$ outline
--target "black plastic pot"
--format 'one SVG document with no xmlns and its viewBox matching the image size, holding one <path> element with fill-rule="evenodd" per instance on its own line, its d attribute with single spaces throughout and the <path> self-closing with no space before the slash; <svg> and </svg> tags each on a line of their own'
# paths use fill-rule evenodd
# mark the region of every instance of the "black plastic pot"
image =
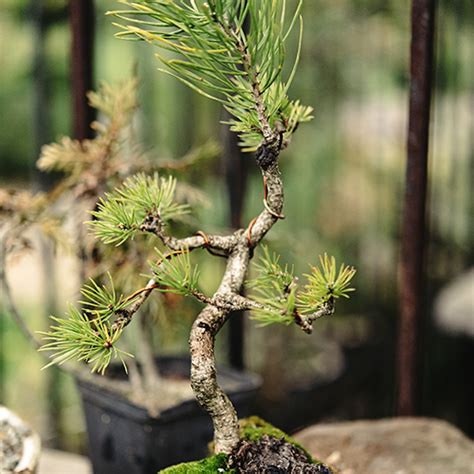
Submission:
<svg viewBox="0 0 474 474">
<path fill-rule="evenodd" d="M 89 452 L 94 474 L 156 474 L 158 470 L 182 462 L 202 458 L 208 454 L 208 444 L 212 439 L 212 424 L 209 417 L 197 404 L 194 400 L 187 401 L 164 411 L 156 418 L 150 416 L 144 408 L 134 405 L 127 400 L 89 383 L 78 382 L 85 413 L 89 442 Z M 223 368 L 218 370 L 220 384 L 230 397 L 240 417 L 248 416 L 261 381 L 258 376 Z M 189 359 L 174 357 L 166 357 L 156 360 L 162 374 L 189 378 L 190 366 Z"/>
</svg>

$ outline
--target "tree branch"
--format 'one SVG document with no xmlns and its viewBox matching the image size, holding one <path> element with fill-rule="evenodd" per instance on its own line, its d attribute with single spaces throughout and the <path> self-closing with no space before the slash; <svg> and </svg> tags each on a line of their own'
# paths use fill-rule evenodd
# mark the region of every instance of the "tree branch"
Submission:
<svg viewBox="0 0 474 474">
<path fill-rule="evenodd" d="M 191 370 L 191 384 L 198 401 L 212 417 L 214 429 L 215 452 L 230 453 L 239 441 L 239 432 L 237 415 L 229 399 L 217 383 L 214 350 L 215 339 L 216 335 L 226 321 L 229 311 L 212 305 L 207 305 L 196 319 L 191 330 L 190 341 L 191 359 L 192 363 Z M 225 298 L 230 294 L 236 294 L 240 293 L 244 281 L 250 258 L 249 250 L 243 237 L 240 243 L 229 257 L 222 281 L 216 293 L 213 298 Z"/>
<path fill-rule="evenodd" d="M 214 295 L 214 297 L 210 299 L 210 304 L 212 304 L 218 308 L 228 311 L 234 312 L 235 311 L 242 311 L 259 309 L 263 309 L 263 305 L 251 299 L 238 294 L 232 293 L 227 294 L 223 293 Z"/>
<path fill-rule="evenodd" d="M 121 311 L 117 314 L 117 318 L 111 326 L 111 331 L 112 333 L 127 326 L 132 320 L 137 311 L 139 310 L 153 290 L 158 288 L 158 284 L 154 279 L 150 279 L 145 287 L 132 294 L 129 298 L 134 295 L 139 294 L 139 296 L 135 302 L 127 309 Z"/>
<path fill-rule="evenodd" d="M 242 58 L 244 69 L 248 76 L 252 89 L 252 93 L 255 103 L 255 107 L 261 127 L 261 131 L 265 145 L 269 146 L 276 142 L 278 138 L 275 132 L 271 127 L 267 116 L 265 106 L 260 88 L 257 70 L 253 67 L 251 58 L 246 44 L 242 40 L 239 34 L 232 29 L 230 31 L 236 42 L 237 48 Z"/>
<path fill-rule="evenodd" d="M 265 200 L 267 204 L 262 211 L 257 217 L 249 226 L 248 233 L 248 240 L 250 245 L 254 247 L 259 244 L 266 234 L 281 217 L 284 201 L 284 195 L 282 179 L 278 164 L 278 155 L 270 149 L 263 147 L 257 153 L 257 161 L 260 165 L 264 181 L 265 193 Z"/>
<path fill-rule="evenodd" d="M 238 241 L 235 233 L 226 236 L 214 235 L 209 235 L 199 231 L 196 235 L 179 239 L 165 233 L 164 228 L 164 224 L 159 216 L 149 215 L 140 228 L 141 231 L 151 233 L 159 237 L 166 246 L 172 250 L 177 251 L 186 248 L 191 251 L 200 248 L 205 248 L 224 252 L 227 256 L 233 249 Z"/>
<path fill-rule="evenodd" d="M 295 315 L 295 323 L 300 326 L 302 330 L 308 334 L 312 333 L 313 329 L 312 325 L 315 320 L 325 316 L 329 316 L 334 313 L 335 307 L 334 298 L 330 298 L 327 302 L 322 305 L 318 310 L 310 314 L 303 315 L 296 311 L 294 317 Z"/>
</svg>

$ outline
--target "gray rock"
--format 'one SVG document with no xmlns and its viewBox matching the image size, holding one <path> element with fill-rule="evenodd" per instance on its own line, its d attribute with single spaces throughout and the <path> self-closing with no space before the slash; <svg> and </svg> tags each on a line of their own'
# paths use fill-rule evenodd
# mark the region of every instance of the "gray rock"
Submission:
<svg viewBox="0 0 474 474">
<path fill-rule="evenodd" d="M 312 426 L 298 433 L 295 437 L 315 457 L 339 469 L 341 474 L 474 474 L 474 443 L 460 431 L 448 423 L 440 420 L 421 418 L 396 418 L 387 420 L 347 422 Z"/>
</svg>

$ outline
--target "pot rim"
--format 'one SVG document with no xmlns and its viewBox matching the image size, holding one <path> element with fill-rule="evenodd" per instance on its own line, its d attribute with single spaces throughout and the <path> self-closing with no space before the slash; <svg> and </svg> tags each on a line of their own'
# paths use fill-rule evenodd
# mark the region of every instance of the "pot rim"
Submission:
<svg viewBox="0 0 474 474">
<path fill-rule="evenodd" d="M 145 407 L 135 404 L 124 396 L 93 383 L 93 382 L 76 379 L 76 382 L 80 389 L 82 399 L 93 403 L 94 405 L 104 407 L 113 412 L 119 414 L 127 413 L 127 417 L 135 420 L 141 423 L 146 423 L 159 424 L 171 422 L 177 418 L 182 418 L 186 413 L 190 414 L 202 410 L 198 405 L 194 397 L 180 402 L 165 409 L 156 416 L 152 416 Z M 239 371 L 235 369 L 227 367 L 217 367 L 218 376 L 226 378 L 238 383 L 236 386 L 224 391 L 235 402 L 251 393 L 256 391 L 261 385 L 261 377 L 257 374 L 246 371 Z M 157 362 L 166 365 L 183 368 L 191 363 L 189 357 L 173 356 L 160 356 L 156 358 Z M 110 397 L 114 398 L 114 403 L 110 404 Z"/>
</svg>

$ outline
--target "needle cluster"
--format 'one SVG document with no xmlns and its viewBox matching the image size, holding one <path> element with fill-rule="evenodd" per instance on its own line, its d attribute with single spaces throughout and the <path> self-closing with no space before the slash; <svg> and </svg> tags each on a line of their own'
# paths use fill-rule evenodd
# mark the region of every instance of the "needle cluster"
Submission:
<svg viewBox="0 0 474 474">
<path fill-rule="evenodd" d="M 293 80 L 300 54 L 303 26 L 300 14 L 302 0 L 299 1 L 294 12 L 288 14 L 286 1 L 262 0 L 183 0 L 177 1 L 165 0 L 136 2 L 125 0 L 120 2 L 128 8 L 108 13 L 121 20 L 115 24 L 122 30 L 117 33 L 118 37 L 131 40 L 143 40 L 157 47 L 156 55 L 163 67 L 159 70 L 172 76 L 202 95 L 219 102 L 228 110 L 232 117 L 229 122 L 231 129 L 239 134 L 244 150 L 255 151 L 261 144 L 275 142 L 281 134 L 283 144 L 287 143 L 299 123 L 310 120 L 312 109 L 288 98 L 287 92 Z M 297 24 L 299 25 L 298 48 L 291 69 L 284 75 L 285 45 L 290 34 Z"/>
<path fill-rule="evenodd" d="M 261 305 L 252 310 L 252 317 L 262 325 L 300 323 L 302 318 L 313 315 L 323 308 L 328 308 L 328 315 L 332 313 L 334 300 L 341 297 L 349 298 L 349 293 L 355 289 L 349 286 L 356 272 L 354 268 L 342 264 L 338 272 L 335 257 L 330 257 L 325 254 L 319 257 L 321 267 L 311 266 L 311 273 L 305 275 L 307 282 L 302 289 L 298 286 L 298 278 L 294 276 L 293 268 L 280 265 L 280 256 L 270 253 L 267 247 L 263 246 L 263 255 L 255 266 L 258 275 L 247 284 L 253 291 L 250 297 Z"/>
</svg>

